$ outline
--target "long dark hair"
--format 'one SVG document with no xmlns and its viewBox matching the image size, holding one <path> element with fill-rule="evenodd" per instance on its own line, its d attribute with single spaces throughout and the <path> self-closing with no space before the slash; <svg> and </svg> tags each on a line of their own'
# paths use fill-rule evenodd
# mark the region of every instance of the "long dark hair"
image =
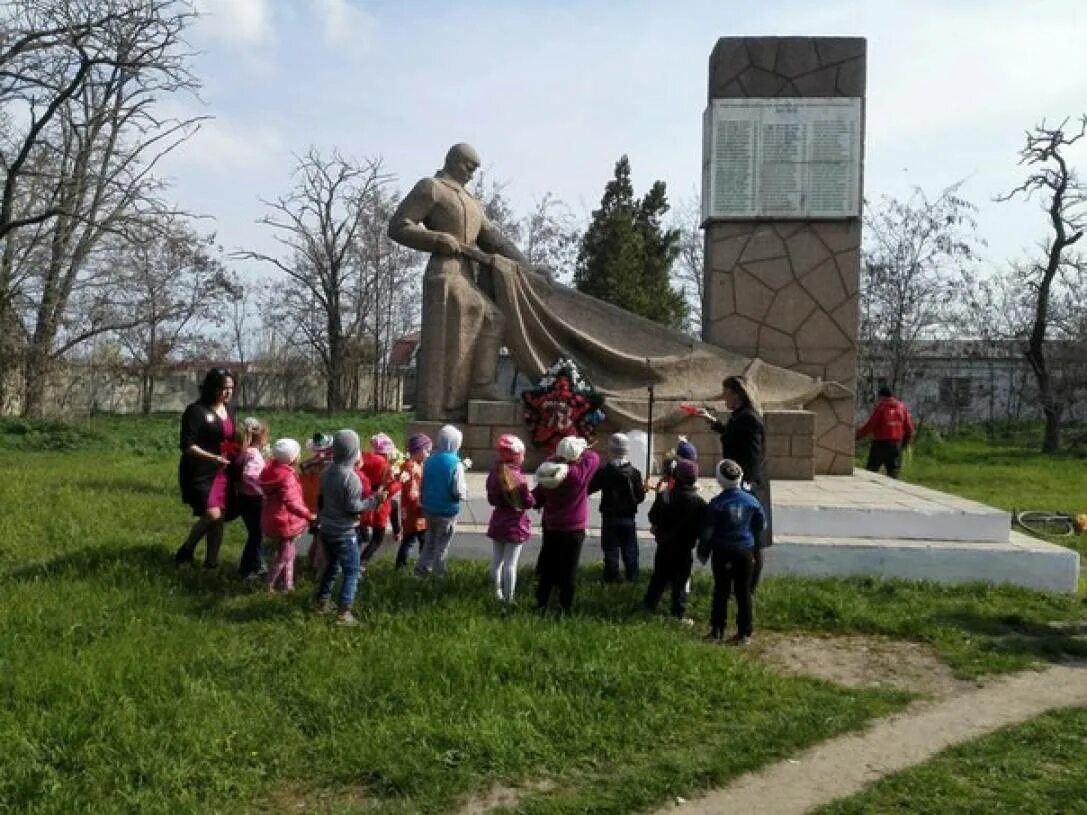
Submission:
<svg viewBox="0 0 1087 815">
<path fill-rule="evenodd" d="M 218 367 L 207 371 L 200 387 L 199 401 L 205 405 L 213 405 L 228 379 L 236 384 L 236 379 L 230 370 Z"/>
</svg>

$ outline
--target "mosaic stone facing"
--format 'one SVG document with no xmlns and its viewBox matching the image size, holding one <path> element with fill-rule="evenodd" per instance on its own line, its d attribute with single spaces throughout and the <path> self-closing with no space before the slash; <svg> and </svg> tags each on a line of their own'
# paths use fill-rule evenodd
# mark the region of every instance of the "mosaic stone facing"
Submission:
<svg viewBox="0 0 1087 815">
<path fill-rule="evenodd" d="M 832 220 L 709 220 L 705 225 L 705 291 L 703 307 L 703 339 L 736 352 L 854 388 L 856 380 L 861 223 L 859 218 Z M 710 58 L 708 98 L 865 96 L 866 40 L 859 38 L 720 38 Z M 855 416 L 853 401 L 820 399 L 808 407 L 815 416 L 814 465 L 818 474 L 850 474 L 853 470 Z"/>
</svg>

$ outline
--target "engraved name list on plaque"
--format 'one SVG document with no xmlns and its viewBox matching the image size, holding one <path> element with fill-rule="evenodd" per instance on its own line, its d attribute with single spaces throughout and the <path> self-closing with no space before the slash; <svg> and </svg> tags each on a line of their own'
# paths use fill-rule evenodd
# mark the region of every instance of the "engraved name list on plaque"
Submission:
<svg viewBox="0 0 1087 815">
<path fill-rule="evenodd" d="M 851 218 L 860 216 L 861 128 L 861 102 L 859 98 L 829 98 L 747 99 L 714 99 L 704 114 L 703 178 L 703 219 L 799 218 Z"/>
</svg>

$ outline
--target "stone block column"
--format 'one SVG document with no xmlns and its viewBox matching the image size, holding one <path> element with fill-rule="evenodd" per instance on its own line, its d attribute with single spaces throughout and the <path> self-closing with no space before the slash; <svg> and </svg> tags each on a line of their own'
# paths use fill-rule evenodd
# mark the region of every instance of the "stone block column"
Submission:
<svg viewBox="0 0 1087 815">
<path fill-rule="evenodd" d="M 708 220 L 705 224 L 703 339 L 734 351 L 855 389 L 857 355 L 860 217 L 829 220 Z M 866 42 L 863 38 L 761 37 L 719 39 L 709 61 L 708 101 L 724 98 L 828 97 L 865 97 Z M 821 398 L 806 408 L 815 414 L 815 471 L 822 474 L 849 474 L 853 470 L 855 406 L 852 399 L 830 400 Z"/>
</svg>

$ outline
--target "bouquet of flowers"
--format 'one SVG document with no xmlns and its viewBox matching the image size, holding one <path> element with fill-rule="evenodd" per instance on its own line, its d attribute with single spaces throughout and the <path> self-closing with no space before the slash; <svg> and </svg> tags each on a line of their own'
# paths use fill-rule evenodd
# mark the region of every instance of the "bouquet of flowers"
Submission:
<svg viewBox="0 0 1087 815">
<path fill-rule="evenodd" d="M 553 453 L 559 441 L 566 436 L 580 436 L 592 441 L 595 427 L 606 417 L 602 409 L 604 400 L 571 360 L 561 358 L 545 372 L 536 387 L 523 393 L 522 398 L 525 407 L 524 418 L 529 429 L 532 443 L 538 448 L 545 448 L 549 454 Z"/>
</svg>

